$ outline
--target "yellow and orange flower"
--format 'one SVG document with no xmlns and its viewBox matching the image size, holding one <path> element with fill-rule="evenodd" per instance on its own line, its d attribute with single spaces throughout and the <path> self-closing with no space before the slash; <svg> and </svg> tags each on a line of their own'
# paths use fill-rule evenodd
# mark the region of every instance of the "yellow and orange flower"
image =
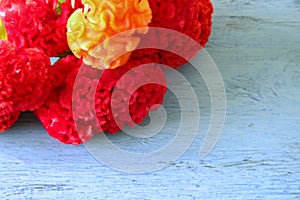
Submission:
<svg viewBox="0 0 300 200">
<path fill-rule="evenodd" d="M 137 28 L 147 28 L 152 18 L 152 11 L 147 0 L 81 0 L 84 5 L 84 9 L 77 9 L 70 17 L 67 24 L 67 36 L 69 47 L 76 57 L 83 58 L 84 63 L 90 65 L 95 68 L 102 69 L 110 68 L 111 69 L 124 65 L 129 58 L 130 52 L 134 50 L 139 43 L 139 38 L 134 36 L 135 30 L 121 37 L 121 41 L 118 36 L 118 41 L 109 40 L 109 44 L 103 45 L 99 45 L 105 40 L 116 34 Z M 112 56 L 107 55 L 117 55 L 121 52 L 129 52 L 110 63 Z"/>
</svg>

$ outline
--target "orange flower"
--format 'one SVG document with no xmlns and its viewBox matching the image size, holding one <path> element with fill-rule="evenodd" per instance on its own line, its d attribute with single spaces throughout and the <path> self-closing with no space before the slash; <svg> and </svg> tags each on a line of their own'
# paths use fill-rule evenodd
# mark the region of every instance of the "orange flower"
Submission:
<svg viewBox="0 0 300 200">
<path fill-rule="evenodd" d="M 101 69 L 108 68 L 115 68 L 124 65 L 129 58 L 130 54 L 129 52 L 133 51 L 137 46 L 139 42 L 139 38 L 133 36 L 135 30 L 126 35 L 122 36 L 121 40 L 116 41 L 112 41 L 107 45 L 99 46 L 106 39 L 121 32 L 137 28 L 146 28 L 151 21 L 152 17 L 152 13 L 149 4 L 147 0 L 104 0 L 100 1 L 96 0 L 82 0 L 86 8 L 76 10 L 70 17 L 67 24 L 67 36 L 69 47 L 76 57 L 83 58 L 84 63 L 90 65 L 95 68 Z M 112 64 L 108 66 L 112 58 L 112 56 L 124 51 L 128 53 L 115 60 Z M 133 43 L 129 43 L 129 37 Z"/>
</svg>

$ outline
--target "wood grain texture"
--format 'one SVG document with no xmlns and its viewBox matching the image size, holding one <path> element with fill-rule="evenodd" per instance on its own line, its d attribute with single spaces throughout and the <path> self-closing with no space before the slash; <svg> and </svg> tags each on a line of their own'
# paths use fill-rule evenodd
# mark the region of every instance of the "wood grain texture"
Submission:
<svg viewBox="0 0 300 200">
<path fill-rule="evenodd" d="M 210 116 L 208 92 L 202 80 L 197 77 L 189 65 L 179 69 L 198 89 L 200 96 L 201 118 L 199 134 L 192 145 L 182 157 L 165 169 L 151 173 L 136 175 L 115 171 L 96 161 L 82 145 L 77 147 L 63 145 L 48 136 L 41 125 L 31 113 L 24 113 L 16 125 L 10 130 L 0 135 L 0 199 L 7 199 L 244 199 L 300 199 L 300 1 L 296 0 L 281 1 L 277 0 L 246 0 L 242 1 L 228 0 L 213 0 L 215 8 L 213 31 L 207 49 L 220 69 L 226 86 L 228 106 L 227 117 L 222 136 L 213 151 L 205 158 L 200 160 L 197 156 Z M 178 121 L 178 104 L 172 94 L 168 94 L 165 101 L 165 107 L 170 114 L 167 126 L 159 139 L 159 146 L 169 141 Z M 119 134 L 112 137 L 115 143 L 130 149 L 144 148 L 144 150 L 153 149 L 154 140 L 132 140 L 123 134 Z"/>
</svg>

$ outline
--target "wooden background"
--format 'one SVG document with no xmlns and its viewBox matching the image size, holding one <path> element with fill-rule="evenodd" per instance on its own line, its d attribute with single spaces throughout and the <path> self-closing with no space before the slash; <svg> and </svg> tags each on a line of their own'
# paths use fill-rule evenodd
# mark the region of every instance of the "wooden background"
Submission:
<svg viewBox="0 0 300 200">
<path fill-rule="evenodd" d="M 49 137 L 40 124 L 31 113 L 25 113 L 12 129 L 0 135 L 0 199 L 244 199 L 300 199 L 300 0 L 295 0 L 213 0 L 215 9 L 213 31 L 207 50 L 213 58 L 222 74 L 226 87 L 228 108 L 226 121 L 221 138 L 211 153 L 203 160 L 197 156 L 204 135 L 199 133 L 191 147 L 179 160 L 162 170 L 144 174 L 128 174 L 111 169 L 96 161 L 83 146 L 76 147 L 64 145 Z M 209 117 L 209 98 L 204 84 L 199 83 L 201 114 L 200 132 L 206 129 Z M 171 131 L 177 119 L 178 113 L 177 103 L 170 93 L 166 98 L 165 105 L 170 114 L 170 120 L 163 134 L 172 136 Z M 149 146 L 149 141 L 133 142 L 122 134 L 111 137 L 115 143 L 125 147 L 135 149 L 144 145 Z M 185 66 L 179 70 L 191 80 L 192 85 L 201 82 L 189 67 Z M 171 138 L 165 137 L 166 142 Z"/>
</svg>

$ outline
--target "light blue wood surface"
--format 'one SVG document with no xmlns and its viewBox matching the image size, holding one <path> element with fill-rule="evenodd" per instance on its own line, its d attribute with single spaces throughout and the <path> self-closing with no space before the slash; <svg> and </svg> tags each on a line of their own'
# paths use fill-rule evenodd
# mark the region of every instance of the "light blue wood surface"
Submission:
<svg viewBox="0 0 300 200">
<path fill-rule="evenodd" d="M 203 140 L 204 132 L 208 125 L 210 110 L 209 96 L 201 78 L 195 76 L 192 69 L 187 66 L 181 67 L 180 72 L 190 78 L 192 84 L 196 85 L 200 94 L 201 120 L 199 133 L 191 147 L 179 160 L 162 170 L 144 174 L 129 174 L 116 171 L 96 161 L 83 146 L 66 146 L 49 137 L 40 124 L 31 113 L 25 113 L 12 129 L 0 135 L 0 199 L 244 199 L 300 199 L 300 0 L 268 0 L 264 1 L 252 0 L 237 1 L 229 0 L 213 0 L 215 8 L 213 31 L 207 50 L 214 59 L 222 74 L 226 87 L 228 108 L 226 121 L 221 138 L 212 152 L 204 159 L 198 158 L 199 146 Z M 166 129 L 160 139 L 161 143 L 169 141 L 178 120 L 178 106 L 172 95 L 168 94 L 165 101 L 165 107 L 171 114 Z M 132 141 L 122 133 L 110 138 L 117 144 L 128 149 L 152 148 L 153 140 Z"/>
</svg>

